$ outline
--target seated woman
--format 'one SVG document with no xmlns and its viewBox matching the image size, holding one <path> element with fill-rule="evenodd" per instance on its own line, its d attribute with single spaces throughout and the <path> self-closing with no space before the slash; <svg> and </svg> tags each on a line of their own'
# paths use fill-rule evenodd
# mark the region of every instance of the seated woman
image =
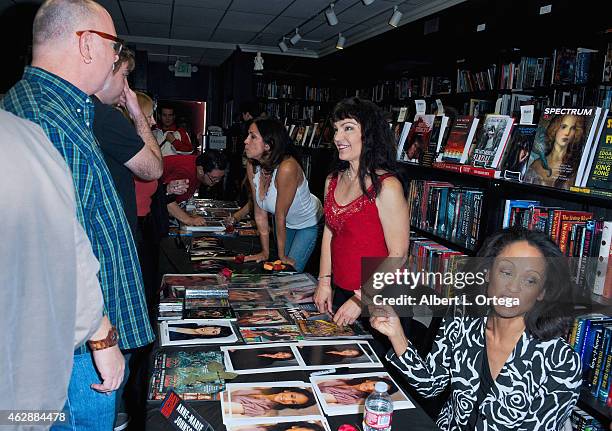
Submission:
<svg viewBox="0 0 612 431">
<path fill-rule="evenodd" d="M 325 188 L 325 227 L 323 232 L 318 285 L 313 299 L 320 311 L 332 312 L 332 304 L 338 308 L 333 321 L 339 325 L 351 324 L 361 315 L 361 266 L 363 257 L 387 257 L 406 258 L 409 244 L 409 208 L 406 198 L 407 190 L 396 174 L 396 153 L 393 135 L 382 110 L 374 103 L 356 98 L 342 100 L 334 109 L 333 116 L 335 133 L 334 140 L 340 161 L 335 171 L 327 177 Z M 337 289 L 332 294 L 331 278 Z"/>
<path fill-rule="evenodd" d="M 318 234 L 318 223 L 322 216 L 320 200 L 310 193 L 307 180 L 303 170 L 295 156 L 291 139 L 282 123 L 273 119 L 257 119 L 250 125 L 248 135 L 245 141 L 245 152 L 248 158 L 247 173 L 253 198 L 255 218 L 260 237 L 262 252 L 246 257 L 246 261 L 263 261 L 269 259 L 269 234 L 268 213 L 273 214 L 275 219 L 277 253 L 280 260 L 293 266 L 298 272 L 302 272 L 315 247 Z"/>
<path fill-rule="evenodd" d="M 570 314 L 563 305 L 572 299 L 570 275 L 566 259 L 555 245 L 544 234 L 513 228 L 504 230 L 490 237 L 477 254 L 486 270 L 486 277 L 477 296 L 490 300 L 499 300 L 477 314 L 474 309 L 462 316 L 446 318 L 427 358 L 423 360 L 406 339 L 398 320 L 392 313 L 371 318 L 372 326 L 390 339 L 393 347 L 386 358 L 403 373 L 410 384 L 424 397 L 438 396 L 450 383 L 452 393 L 437 419 L 437 425 L 444 430 L 485 429 L 508 430 L 557 430 L 562 429 L 578 399 L 581 383 L 581 359 L 563 339 L 571 322 Z M 500 305 L 503 299 L 508 305 Z"/>
</svg>

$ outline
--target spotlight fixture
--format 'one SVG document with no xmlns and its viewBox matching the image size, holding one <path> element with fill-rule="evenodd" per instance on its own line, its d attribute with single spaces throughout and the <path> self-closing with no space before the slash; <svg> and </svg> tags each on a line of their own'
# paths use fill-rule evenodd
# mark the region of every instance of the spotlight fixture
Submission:
<svg viewBox="0 0 612 431">
<path fill-rule="evenodd" d="M 363 4 L 366 6 L 368 6 L 372 4 L 375 0 L 362 0 Z"/>
<path fill-rule="evenodd" d="M 295 33 L 290 39 L 290 42 L 294 45 L 296 45 L 302 38 L 300 34 L 299 35 L 299 30 L 300 29 L 296 28 Z"/>
<path fill-rule="evenodd" d="M 400 21 L 403 14 L 399 10 L 397 6 L 394 6 L 394 10 L 388 24 L 393 27 L 397 27 L 398 26 Z"/>
<path fill-rule="evenodd" d="M 338 24 L 338 22 L 339 22 L 334 10 L 334 3 L 331 3 L 328 9 L 325 11 L 325 15 L 329 25 L 334 26 Z"/>
<path fill-rule="evenodd" d="M 345 41 L 346 43 L 346 38 L 340 33 L 339 32 L 336 45 L 336 49 L 340 50 L 344 49 Z"/>
<path fill-rule="evenodd" d="M 278 44 L 279 47 L 282 52 L 286 52 L 288 51 L 288 47 L 285 41 L 285 38 L 283 38 Z"/>
</svg>

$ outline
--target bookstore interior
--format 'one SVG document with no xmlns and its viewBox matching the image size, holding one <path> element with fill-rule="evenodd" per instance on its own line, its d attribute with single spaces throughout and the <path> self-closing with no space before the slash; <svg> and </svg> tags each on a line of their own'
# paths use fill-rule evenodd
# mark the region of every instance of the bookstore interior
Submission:
<svg viewBox="0 0 612 431">
<path fill-rule="evenodd" d="M 0 135 L 4 194 L 16 196 L 0 210 L 10 243 L 2 247 L 3 325 L 16 329 L 2 342 L 0 426 L 82 430 L 331 431 L 450 430 L 612 430 L 612 16 L 609 3 L 568 0 L 119 0 L 0 0 L 0 33 L 7 42 L 0 74 Z"/>
</svg>

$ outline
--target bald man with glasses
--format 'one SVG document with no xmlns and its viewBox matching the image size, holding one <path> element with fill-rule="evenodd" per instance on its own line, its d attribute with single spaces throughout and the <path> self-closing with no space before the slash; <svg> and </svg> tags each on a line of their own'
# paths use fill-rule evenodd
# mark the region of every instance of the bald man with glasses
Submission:
<svg viewBox="0 0 612 431">
<path fill-rule="evenodd" d="M 103 7 L 91 0 L 46 0 L 37 12 L 33 25 L 32 65 L 25 68 L 22 79 L 8 92 L 0 103 L 0 107 L 16 115 L 39 125 L 70 168 L 76 196 L 76 214 L 87 235 L 100 265 L 99 280 L 107 316 L 113 326 L 105 337 L 75 351 L 65 410 L 69 419 L 64 423 L 55 425 L 53 429 L 107 430 L 112 428 L 115 415 L 115 392 L 124 372 L 124 360 L 120 350 L 110 347 L 118 344 L 122 350 L 132 349 L 149 344 L 155 339 L 149 322 L 143 286 L 135 244 L 118 195 L 98 144 L 93 133 L 94 106 L 91 95 L 101 90 L 112 71 L 123 45 L 117 36 L 111 16 Z M 49 374 L 55 369 L 65 364 L 49 363 Z"/>
</svg>

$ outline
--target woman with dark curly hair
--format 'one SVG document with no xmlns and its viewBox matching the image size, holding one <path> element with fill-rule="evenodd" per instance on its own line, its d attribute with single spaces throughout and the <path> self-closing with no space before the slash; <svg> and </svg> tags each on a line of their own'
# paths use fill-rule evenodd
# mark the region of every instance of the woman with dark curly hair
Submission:
<svg viewBox="0 0 612 431">
<path fill-rule="evenodd" d="M 355 97 L 344 100 L 337 104 L 333 112 L 334 130 L 334 142 L 338 151 L 339 164 L 334 172 L 326 178 L 324 211 L 326 224 L 324 229 L 322 242 L 318 285 L 313 298 L 320 311 L 332 312 L 332 304 L 338 308 L 333 321 L 339 325 L 351 324 L 361 315 L 361 259 L 365 257 L 406 257 L 408 252 L 409 226 L 409 207 L 406 199 L 407 189 L 398 178 L 395 159 L 396 153 L 393 135 L 386 120 L 384 112 L 375 104 Z M 337 288 L 332 295 L 332 274 L 334 284 Z"/>
<path fill-rule="evenodd" d="M 322 215 L 321 204 L 318 198 L 310 193 L 308 181 L 298 160 L 291 139 L 282 123 L 274 119 L 264 119 L 258 118 L 250 125 L 248 135 L 245 141 L 245 153 L 248 158 L 247 173 L 253 198 L 255 219 L 260 238 L 262 251 L 258 254 L 247 256 L 245 260 L 260 262 L 269 259 L 269 234 L 268 213 L 274 215 L 278 257 L 285 263 L 292 265 L 298 272 L 302 272 L 315 247 L 319 230 L 318 225 Z"/>
<path fill-rule="evenodd" d="M 269 416 L 277 416 L 279 410 L 290 409 L 303 409 L 315 405 L 316 401 L 313 393 L 306 389 L 294 387 L 259 388 L 255 388 L 231 390 L 230 395 L 231 399 L 230 408 L 232 413 L 242 415 L 254 417 Z"/>
<path fill-rule="evenodd" d="M 572 283 L 567 260 L 556 245 L 543 234 L 520 228 L 510 228 L 490 236 L 478 253 L 478 261 L 471 270 L 486 274 L 480 286 L 476 283 L 465 305 L 475 304 L 466 313 L 445 318 L 428 358 L 423 360 L 405 337 L 398 319 L 389 309 L 385 315 L 370 318 L 372 326 L 390 339 L 393 347 L 386 358 L 403 373 L 410 384 L 424 397 L 433 397 L 441 393 L 450 383 L 451 393 L 437 420 L 437 425 L 444 430 L 558 430 L 563 429 L 578 399 L 582 379 L 580 356 L 563 340 L 571 322 Z"/>
<path fill-rule="evenodd" d="M 525 182 L 566 189 L 573 185 L 575 181 L 584 143 L 585 124 L 584 117 L 572 115 L 557 115 L 549 124 L 546 130 L 545 143 L 545 152 L 530 165 L 525 175 Z"/>
</svg>

